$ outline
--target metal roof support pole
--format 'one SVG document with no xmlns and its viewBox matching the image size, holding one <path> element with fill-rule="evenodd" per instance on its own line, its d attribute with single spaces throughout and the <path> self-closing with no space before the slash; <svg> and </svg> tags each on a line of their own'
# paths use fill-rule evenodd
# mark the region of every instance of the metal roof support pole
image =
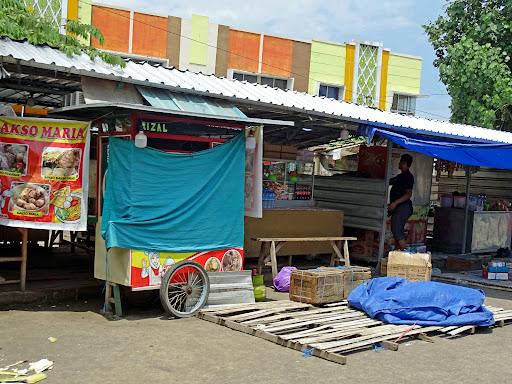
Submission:
<svg viewBox="0 0 512 384">
<path fill-rule="evenodd" d="M 381 263 L 384 253 L 384 248 L 386 233 L 386 227 L 388 215 L 387 209 L 388 195 L 390 182 L 390 178 L 392 171 L 392 157 L 393 143 L 389 140 L 387 140 L 387 156 L 386 165 L 385 180 L 384 205 L 382 215 L 383 215 L 379 241 L 378 260 L 377 264 L 376 269 L 379 274 L 380 271 Z"/>
<path fill-rule="evenodd" d="M 470 166 L 466 166 L 466 187 L 465 191 L 466 197 L 465 207 L 464 222 L 464 227 L 462 241 L 462 249 L 461 254 L 466 254 L 467 249 L 466 248 L 468 226 L 469 214 L 469 203 L 471 178 L 472 176 L 471 172 L 471 168 Z"/>
</svg>

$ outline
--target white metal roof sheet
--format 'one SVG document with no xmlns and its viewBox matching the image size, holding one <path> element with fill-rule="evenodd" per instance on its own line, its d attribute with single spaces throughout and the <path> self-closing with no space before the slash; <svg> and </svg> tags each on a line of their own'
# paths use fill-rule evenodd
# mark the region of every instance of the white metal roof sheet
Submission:
<svg viewBox="0 0 512 384">
<path fill-rule="evenodd" d="M 85 54 L 69 57 L 64 53 L 48 46 L 35 46 L 28 43 L 2 38 L 0 42 L 0 57 L 17 59 L 27 62 L 34 66 L 54 69 L 56 67 L 83 75 L 121 80 L 139 84 L 202 94 L 214 97 L 233 98 L 238 100 L 283 107 L 288 109 L 329 116 L 360 123 L 394 127 L 405 131 L 410 130 L 420 133 L 478 140 L 485 140 L 512 144 L 512 133 L 493 130 L 478 127 L 397 114 L 354 104 L 292 91 L 280 89 L 197 73 L 146 63 L 127 61 L 126 67 L 112 66 L 97 59 L 93 61 Z"/>
</svg>

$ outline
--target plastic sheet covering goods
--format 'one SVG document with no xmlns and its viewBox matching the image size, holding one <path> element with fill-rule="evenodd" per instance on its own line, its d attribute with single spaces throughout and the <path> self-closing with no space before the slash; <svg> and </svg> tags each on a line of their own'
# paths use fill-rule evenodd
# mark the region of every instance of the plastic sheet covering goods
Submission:
<svg viewBox="0 0 512 384">
<path fill-rule="evenodd" d="M 412 324 L 432 326 L 457 326 L 468 325 L 489 326 L 495 323 L 492 313 L 483 306 L 485 294 L 480 290 L 457 286 L 434 282 L 409 282 L 399 277 L 384 277 L 370 280 L 352 291 L 348 298 L 350 305 L 365 312 L 371 317 L 387 323 L 396 324 Z"/>
<path fill-rule="evenodd" d="M 204 151 L 188 154 L 167 153 L 148 148 L 142 149 L 136 148 L 132 142 L 114 138 L 110 139 L 109 152 L 109 160 L 102 223 L 102 235 L 105 239 L 107 248 L 116 247 L 157 251 L 188 252 L 243 247 L 244 180 L 245 143 L 243 134 L 234 138 L 229 142 Z"/>
</svg>

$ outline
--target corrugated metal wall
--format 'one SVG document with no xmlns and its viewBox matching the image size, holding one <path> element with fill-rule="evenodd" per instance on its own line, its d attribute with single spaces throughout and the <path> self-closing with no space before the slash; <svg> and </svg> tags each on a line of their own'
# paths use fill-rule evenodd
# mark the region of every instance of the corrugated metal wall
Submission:
<svg viewBox="0 0 512 384">
<path fill-rule="evenodd" d="M 327 177 L 315 177 L 314 197 L 315 201 L 319 207 L 342 210 L 345 216 L 344 221 L 344 226 L 348 227 L 364 229 L 376 231 L 381 231 L 386 202 L 385 185 L 385 180 L 348 177 L 328 176 Z"/>
<path fill-rule="evenodd" d="M 490 200 L 503 199 L 512 200 L 512 171 L 482 168 L 472 175 L 470 193 L 476 195 L 483 193 L 487 195 Z M 465 192 L 466 180 L 465 171 L 456 171 L 453 177 L 442 176 L 438 183 L 435 177 L 433 178 L 432 189 L 432 200 L 437 201 L 440 194 L 448 194 L 457 191 L 462 193 Z"/>
</svg>

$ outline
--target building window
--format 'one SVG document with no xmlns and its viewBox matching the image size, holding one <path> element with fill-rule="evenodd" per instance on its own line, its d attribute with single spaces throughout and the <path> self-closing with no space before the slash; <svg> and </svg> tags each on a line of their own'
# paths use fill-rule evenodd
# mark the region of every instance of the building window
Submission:
<svg viewBox="0 0 512 384">
<path fill-rule="evenodd" d="M 407 95 L 399 94 L 393 94 L 393 100 L 391 108 L 391 112 L 394 112 L 402 114 L 411 115 L 415 115 L 416 105 L 416 96 Z"/>
<path fill-rule="evenodd" d="M 319 84 L 318 96 L 324 96 L 324 97 L 333 99 L 337 100 L 341 100 L 343 95 L 343 87 L 341 86 L 336 86 L 323 84 Z"/>
<path fill-rule="evenodd" d="M 241 81 L 246 81 L 250 83 L 257 83 L 258 81 L 258 79 L 256 75 L 240 72 L 233 72 L 233 79 L 235 79 Z"/>
<path fill-rule="evenodd" d="M 261 85 L 267 85 L 274 88 L 277 88 L 285 90 L 288 88 L 287 85 L 288 81 L 285 79 L 276 78 L 272 77 L 265 76 L 261 76 L 260 81 Z"/>
<path fill-rule="evenodd" d="M 281 78 L 269 76 L 265 75 L 265 76 L 257 74 L 242 72 L 232 71 L 232 78 L 236 80 L 242 81 L 246 81 L 250 83 L 258 83 L 262 85 L 266 85 L 274 88 L 278 88 L 284 90 L 293 88 L 291 86 L 291 79 Z"/>
</svg>

